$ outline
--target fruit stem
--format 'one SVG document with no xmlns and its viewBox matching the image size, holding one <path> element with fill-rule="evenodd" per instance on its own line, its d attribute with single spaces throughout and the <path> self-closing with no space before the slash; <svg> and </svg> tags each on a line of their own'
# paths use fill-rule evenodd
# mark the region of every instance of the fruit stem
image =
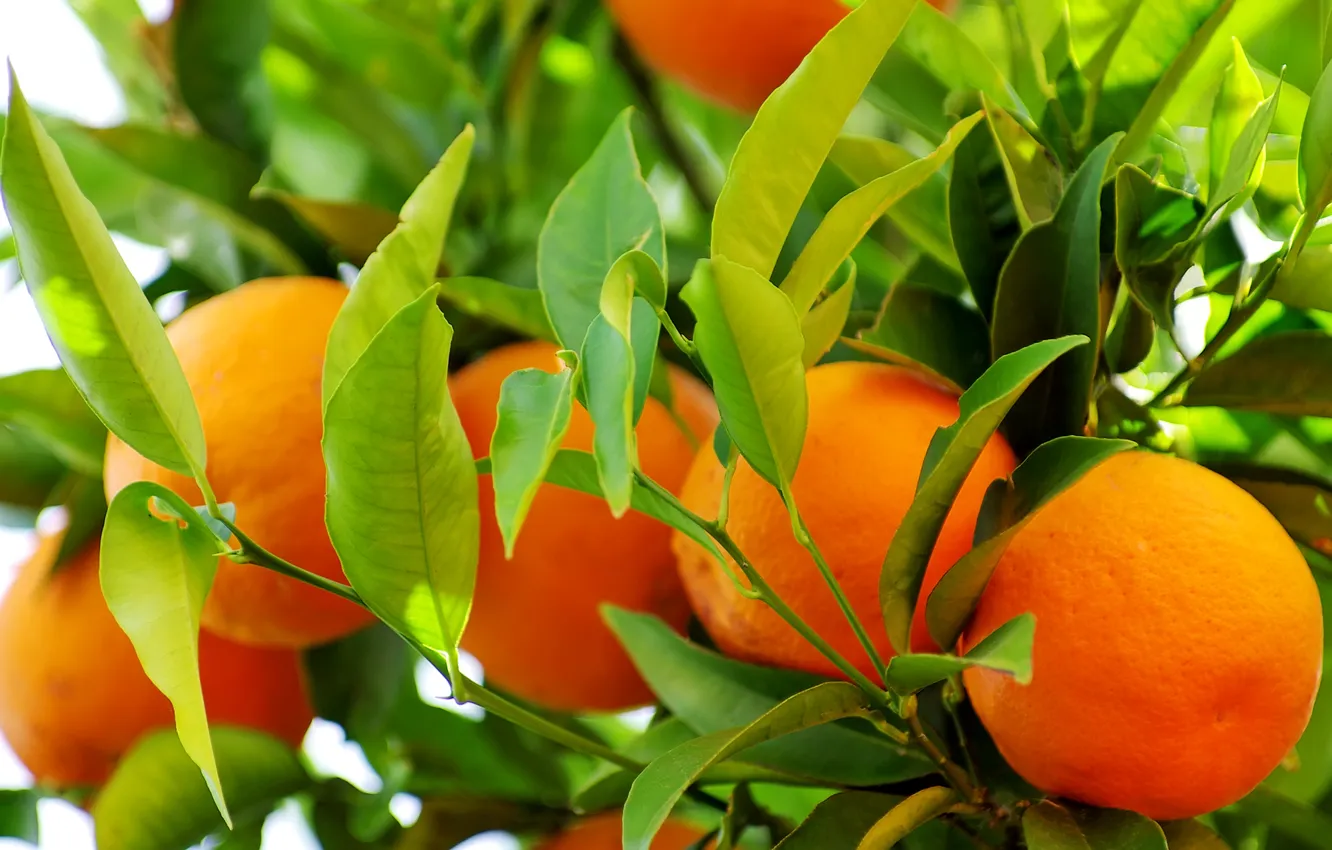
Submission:
<svg viewBox="0 0 1332 850">
<path fill-rule="evenodd" d="M 983 804 L 984 796 L 963 770 L 943 753 L 928 736 L 918 715 L 918 701 L 914 694 L 905 699 L 902 704 L 902 716 L 906 721 L 916 744 L 931 758 L 947 781 L 964 799 L 976 804 Z"/>
<path fill-rule="evenodd" d="M 877 709 L 894 711 L 889 695 L 863 674 L 797 615 L 761 576 L 744 554 L 729 533 L 716 522 L 705 519 L 687 508 L 670 492 L 639 470 L 635 470 L 635 480 L 671 505 L 715 540 L 737 564 L 761 599 L 849 679 L 863 689 Z"/>
<path fill-rule="evenodd" d="M 209 513 L 233 534 L 241 544 L 240 551 L 229 556 L 238 563 L 248 563 L 263 567 L 335 594 L 362 607 L 367 607 L 364 601 L 354 589 L 342 583 L 305 570 L 267 551 L 244 533 L 219 511 Z"/>
<path fill-rule="evenodd" d="M 794 503 L 794 499 L 787 495 L 787 500 L 797 540 L 809 552 L 824 580 L 830 589 L 846 619 L 886 686 L 886 667 L 868 633 L 827 562 Z"/>
</svg>

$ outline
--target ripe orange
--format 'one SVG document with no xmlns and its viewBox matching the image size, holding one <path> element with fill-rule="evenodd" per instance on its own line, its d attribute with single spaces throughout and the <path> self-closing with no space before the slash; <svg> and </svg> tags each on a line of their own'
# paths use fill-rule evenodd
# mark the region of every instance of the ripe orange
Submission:
<svg viewBox="0 0 1332 850">
<path fill-rule="evenodd" d="M 926 449 L 937 428 L 951 424 L 958 416 L 957 397 L 902 368 L 875 363 L 843 362 L 818 367 L 808 372 L 809 420 L 802 458 L 793 483 L 794 498 L 813 536 L 875 644 L 886 657 L 892 654 L 882 620 L 878 587 L 883 560 L 892 537 L 912 501 Z M 794 538 L 789 517 L 777 491 L 741 460 L 732 483 L 727 529 L 757 570 L 800 617 L 867 675 L 878 677 L 810 557 Z M 761 601 L 744 598 L 711 555 L 695 542 L 678 533 L 674 539 L 680 572 L 694 608 L 711 637 L 730 656 L 768 665 L 795 668 L 831 676 L 839 675 L 833 666 Z M 923 583 L 927 594 L 945 568 L 970 549 L 976 518 L 987 484 L 1012 472 L 1016 460 L 1003 438 L 996 435 L 984 449 L 943 528 Z M 716 517 L 724 470 L 708 446 L 697 455 L 682 497 L 686 506 L 708 518 Z M 921 651 L 937 650 L 925 627 L 922 606 L 912 627 L 912 646 Z"/>
<path fill-rule="evenodd" d="M 60 787 L 95 786 L 106 780 L 120 757 L 146 732 L 174 726 L 172 708 L 143 672 L 132 645 L 111 614 L 102 595 L 98 573 L 98 544 L 95 540 L 56 572 L 51 572 L 60 538 L 46 537 L 22 568 L 0 606 L 0 732 L 39 782 Z M 210 722 L 255 727 L 298 747 L 313 717 L 297 653 L 291 651 L 245 647 L 202 632 L 200 639 L 200 662 L 205 700 Z"/>
<path fill-rule="evenodd" d="M 1178 458 L 1135 452 L 1111 457 L 1045 506 L 1015 538 L 998 565 L 963 642 L 971 646 L 1007 620 L 1030 610 L 1036 617 L 1033 681 L 1026 688 L 997 673 L 969 670 L 964 681 L 977 712 L 1010 765 L 1042 790 L 1100 806 L 1133 810 L 1158 820 L 1189 818 L 1234 802 L 1258 784 L 1294 746 L 1309 718 L 1320 675 L 1323 641 L 1321 605 L 1315 584 L 1300 553 L 1278 522 L 1249 494 L 1216 473 Z"/>
<path fill-rule="evenodd" d="M 598 608 L 603 602 L 655 614 L 682 630 L 690 615 L 670 553 L 668 527 L 633 511 L 616 521 L 602 499 L 544 484 L 536 496 L 517 541 L 513 559 L 507 562 L 494 514 L 494 495 L 489 476 L 480 480 L 482 515 L 479 570 L 473 610 L 462 644 L 483 663 L 488 679 L 526 699 L 560 710 L 615 710 L 650 702 L 651 695 L 626 654 L 601 619 Z M 694 433 L 684 433 L 663 404 L 649 398 L 637 428 L 639 462 L 646 473 L 667 488 L 678 493 L 695 446 L 708 438 L 718 419 L 711 396 L 701 384 L 674 368 L 671 373 L 675 409 Z M 553 344 L 532 342 L 502 347 L 457 372 L 450 380 L 451 394 L 475 457 L 488 456 L 502 380 L 518 369 L 535 367 L 554 372 L 562 367 Z M 590 451 L 594 426 L 587 412 L 575 404 L 563 447 Z"/>
<path fill-rule="evenodd" d="M 167 331 L 198 405 L 207 440 L 207 475 L 219 501 L 235 503 L 238 524 L 252 539 L 282 558 L 328 578 L 346 580 L 324 524 L 325 470 L 321 447 L 322 428 L 321 385 L 324 353 L 329 330 L 348 290 L 336 281 L 312 278 L 278 278 L 251 282 L 185 312 Z M 222 636 L 247 643 L 300 648 L 338 638 L 371 621 L 366 611 L 348 601 L 257 566 L 222 560 L 204 612 L 204 626 Z M 193 480 L 150 463 L 114 436 L 109 439 L 105 470 L 107 497 L 138 479 L 162 483 L 196 506 L 203 500 Z"/>
<path fill-rule="evenodd" d="M 740 110 L 753 111 L 790 75 L 815 45 L 850 9 L 842 0 L 607 0 L 610 10 L 639 54 L 654 68 L 711 99 Z M 953 0 L 929 0 L 935 7 L 950 8 Z"/>
<path fill-rule="evenodd" d="M 622 814 L 617 811 L 597 815 L 584 819 L 573 826 L 538 845 L 536 850 L 619 850 L 622 846 Z M 651 845 L 653 850 L 687 850 L 704 835 L 703 831 L 692 825 L 669 819 L 661 828 Z"/>
</svg>

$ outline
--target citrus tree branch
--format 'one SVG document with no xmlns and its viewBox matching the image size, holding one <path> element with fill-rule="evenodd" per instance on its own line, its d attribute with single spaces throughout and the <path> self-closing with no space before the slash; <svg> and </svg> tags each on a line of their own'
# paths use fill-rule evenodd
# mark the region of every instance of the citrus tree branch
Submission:
<svg viewBox="0 0 1332 850">
<path fill-rule="evenodd" d="M 241 548 L 228 556 L 236 562 L 257 565 L 337 595 L 355 604 L 366 607 L 364 601 L 354 589 L 347 585 L 303 569 L 269 552 L 246 535 L 232 522 L 222 515 L 220 510 L 211 514 L 215 520 L 225 526 L 239 541 Z"/>
</svg>

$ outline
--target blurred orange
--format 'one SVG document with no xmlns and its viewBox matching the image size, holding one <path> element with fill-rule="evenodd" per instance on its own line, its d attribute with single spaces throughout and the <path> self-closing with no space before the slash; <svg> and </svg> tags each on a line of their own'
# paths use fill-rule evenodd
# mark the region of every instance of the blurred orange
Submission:
<svg viewBox="0 0 1332 850">
<path fill-rule="evenodd" d="M 619 850 L 622 846 L 622 814 L 617 811 L 595 815 L 580 821 L 568 829 L 538 844 L 537 850 Z M 686 850 L 706 834 L 702 830 L 689 824 L 669 819 L 663 825 L 651 845 L 652 850 Z"/>
<path fill-rule="evenodd" d="M 32 557 L 22 567 L 0 606 L 0 732 L 40 783 L 60 787 L 97 786 L 107 779 L 119 759 L 145 732 L 174 726 L 172 706 L 144 674 L 131 642 L 116 623 L 102 595 L 98 572 L 98 543 L 96 539 L 53 573 L 51 568 L 59 547 L 59 537 L 44 537 Z M 298 655 L 293 651 L 245 647 L 203 632 L 199 649 L 203 690 L 210 722 L 255 727 L 298 747 L 313 716 Z"/>
</svg>

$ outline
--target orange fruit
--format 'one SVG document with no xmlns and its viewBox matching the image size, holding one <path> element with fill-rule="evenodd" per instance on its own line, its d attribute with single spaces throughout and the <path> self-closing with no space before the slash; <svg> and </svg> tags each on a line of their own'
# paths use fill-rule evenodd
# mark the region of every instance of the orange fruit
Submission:
<svg viewBox="0 0 1332 850">
<path fill-rule="evenodd" d="M 877 363 L 847 362 L 822 365 L 808 372 L 809 418 L 803 453 L 791 489 L 812 536 L 879 651 L 885 658 L 892 655 L 879 604 L 879 577 L 887 549 L 914 496 L 925 452 L 937 428 L 951 424 L 958 416 L 957 397 L 902 368 Z M 763 578 L 798 615 L 867 676 L 878 677 L 807 551 L 794 538 L 789 515 L 777 491 L 741 460 L 732 482 L 727 530 Z M 764 603 L 744 597 L 715 560 L 697 543 L 678 533 L 673 538 L 681 575 L 696 613 L 723 652 L 748 661 L 838 677 L 838 670 Z M 1016 459 L 1004 439 L 996 435 L 983 450 L 942 530 L 923 583 L 926 595 L 943 571 L 971 548 L 976 518 L 987 484 L 1012 472 Z M 681 497 L 688 508 L 708 518 L 716 518 L 724 469 L 708 446 L 698 453 Z M 920 651 L 938 651 L 926 629 L 921 605 L 912 629 L 912 646 Z"/>
<path fill-rule="evenodd" d="M 790 76 L 818 41 L 850 11 L 841 0 L 607 0 L 608 7 L 631 44 L 650 66 L 708 98 L 743 111 L 753 111 Z M 950 8 L 953 0 L 930 0 L 935 7 Z"/>
<path fill-rule="evenodd" d="M 120 757 L 146 732 L 174 726 L 172 707 L 142 670 L 132 644 L 115 621 L 103 598 L 98 573 L 98 541 L 94 541 L 54 572 L 50 571 L 59 547 L 59 536 L 41 538 L 36 552 L 22 567 L 0 606 L 0 732 L 40 783 L 62 787 L 99 785 L 107 779 Z M 290 650 L 255 648 L 232 643 L 206 633 L 200 635 L 200 665 L 205 700 L 210 722 L 255 727 L 298 747 L 313 716 L 304 685 L 299 656 Z"/>
<path fill-rule="evenodd" d="M 540 487 L 516 542 L 513 560 L 507 560 L 494 514 L 494 495 L 489 475 L 480 479 L 482 516 L 478 578 L 471 617 L 462 644 L 483 663 L 488 680 L 524 698 L 552 708 L 571 711 L 614 710 L 648 703 L 652 696 L 630 660 L 599 615 L 603 603 L 656 614 L 679 630 L 688 622 L 689 610 L 670 553 L 668 526 L 633 511 L 615 520 L 603 499 L 550 485 Z M 718 419 L 711 396 L 700 383 L 672 367 L 671 378 L 676 412 L 693 432 L 687 435 L 662 403 L 649 398 L 636 430 L 640 465 L 650 477 L 677 493 L 697 443 L 707 440 Z M 475 457 L 488 456 L 501 384 L 510 373 L 530 366 L 556 373 L 562 366 L 551 343 L 529 342 L 497 348 L 450 378 L 450 391 Z M 563 447 L 591 451 L 593 424 L 587 412 L 575 404 Z"/>
<path fill-rule="evenodd" d="M 544 841 L 537 846 L 537 850 L 619 850 L 622 846 L 622 817 L 619 811 L 597 814 L 580 821 L 570 828 Z M 706 834 L 702 830 L 680 821 L 668 820 L 663 825 L 651 845 L 652 850 L 686 850 Z"/>
<path fill-rule="evenodd" d="M 1320 676 L 1323 638 L 1320 597 L 1305 561 L 1280 524 L 1247 492 L 1210 470 L 1174 457 L 1135 452 L 1112 456 L 1042 508 L 1016 536 L 999 563 L 963 640 L 971 646 L 1008 620 L 1030 610 L 1036 617 L 1032 683 L 1024 688 L 1003 675 L 977 669 L 966 671 L 965 683 L 975 709 L 1009 763 L 1032 784 L 1048 792 L 1100 806 L 1132 810 L 1159 820 L 1189 818 L 1235 802 L 1268 775 L 1296 743 L 1308 720 Z"/>
<path fill-rule="evenodd" d="M 236 504 L 238 526 L 257 543 L 284 559 L 324 577 L 346 581 L 324 524 L 325 472 L 321 446 L 322 430 L 321 385 L 324 354 L 329 330 L 349 290 L 336 281 L 313 278 L 277 278 L 251 282 L 188 310 L 166 330 L 195 397 L 207 440 L 207 475 L 219 502 Z M 202 618 L 206 628 L 230 639 L 253 644 L 301 648 L 338 638 L 371 621 L 371 614 L 350 602 L 259 566 L 236 563 L 223 557 Z M 164 485 L 195 506 L 204 502 L 195 481 L 147 461 L 113 435 L 109 439 L 104 474 L 108 498 L 133 481 L 148 480 Z"/>
</svg>

